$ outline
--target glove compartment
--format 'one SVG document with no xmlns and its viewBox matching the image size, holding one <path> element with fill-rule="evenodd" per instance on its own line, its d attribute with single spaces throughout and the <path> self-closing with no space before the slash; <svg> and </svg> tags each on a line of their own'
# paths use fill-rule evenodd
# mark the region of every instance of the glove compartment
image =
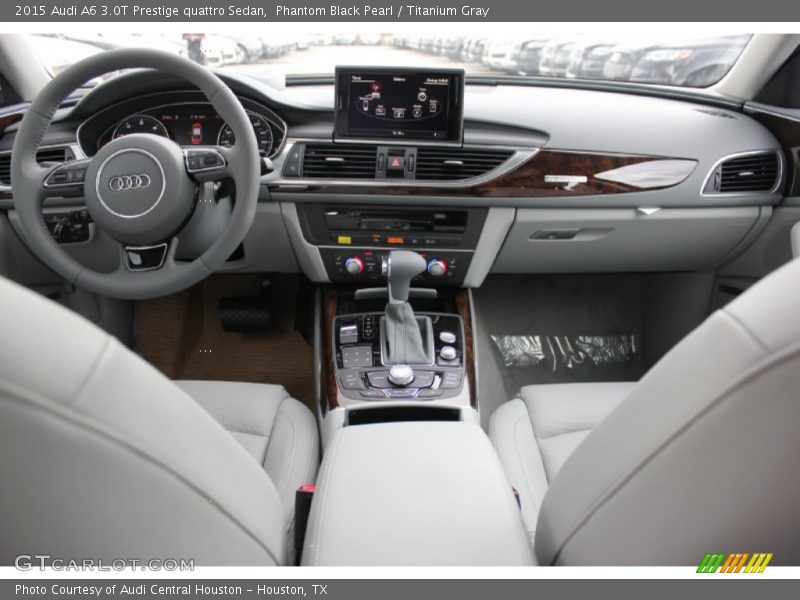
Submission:
<svg viewBox="0 0 800 600">
<path fill-rule="evenodd" d="M 492 273 L 544 273 L 702 270 L 713 268 L 736 255 L 748 245 L 770 217 L 771 208 L 746 206 L 713 208 L 565 209 L 518 209 L 515 220 L 493 266 Z"/>
</svg>

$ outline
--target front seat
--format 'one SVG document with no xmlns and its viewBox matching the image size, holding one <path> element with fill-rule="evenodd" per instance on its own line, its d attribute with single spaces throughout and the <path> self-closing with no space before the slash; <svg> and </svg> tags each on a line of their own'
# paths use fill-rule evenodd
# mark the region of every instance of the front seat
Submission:
<svg viewBox="0 0 800 600">
<path fill-rule="evenodd" d="M 282 565 L 290 562 L 294 490 L 301 484 L 314 482 L 319 460 L 318 437 L 314 415 L 279 386 L 216 382 L 171 382 L 117 341 L 74 313 L 0 277 L 0 329 L 3 341 L 0 362 L 0 516 L 0 564 L 11 565 L 16 555 L 37 553 L 67 560 L 84 558 L 193 559 L 196 565 Z"/>
<path fill-rule="evenodd" d="M 708 319 L 657 363 L 639 383 L 627 388 L 605 384 L 585 384 L 579 388 L 540 386 L 539 390 L 523 390 L 522 399 L 504 404 L 492 417 L 491 432 L 511 485 L 518 490 L 529 530 L 535 529 L 534 550 L 541 565 L 697 565 L 707 552 L 773 552 L 773 564 L 800 564 L 800 476 L 795 466 L 800 458 L 800 260 L 794 260 L 758 283 Z M 552 458 L 543 432 L 584 430 L 605 411 L 609 413 L 571 449 L 567 443 Z M 525 503 L 538 499 L 542 504 L 526 507 Z"/>
<path fill-rule="evenodd" d="M 507 476 L 518 495 L 522 516 L 532 543 L 535 537 L 535 529 L 541 505 L 551 482 L 571 454 L 586 437 L 630 392 L 635 384 L 631 382 L 602 382 L 535 385 L 523 386 L 517 397 L 501 405 L 492 416 L 489 426 L 489 436 L 500 458 Z"/>
</svg>

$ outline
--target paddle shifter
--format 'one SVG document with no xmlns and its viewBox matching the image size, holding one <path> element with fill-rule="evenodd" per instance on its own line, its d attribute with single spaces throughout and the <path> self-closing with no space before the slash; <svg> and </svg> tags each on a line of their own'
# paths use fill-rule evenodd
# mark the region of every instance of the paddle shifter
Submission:
<svg viewBox="0 0 800 600">
<path fill-rule="evenodd" d="M 394 385 L 403 386 L 411 384 L 415 375 L 409 365 L 428 365 L 433 363 L 434 355 L 430 317 L 416 317 L 408 301 L 409 293 L 412 279 L 424 271 L 427 265 L 425 259 L 417 253 L 409 251 L 391 251 L 385 265 L 388 282 L 388 293 L 389 297 L 381 330 L 383 335 L 384 361 L 390 366 L 389 379 Z"/>
</svg>

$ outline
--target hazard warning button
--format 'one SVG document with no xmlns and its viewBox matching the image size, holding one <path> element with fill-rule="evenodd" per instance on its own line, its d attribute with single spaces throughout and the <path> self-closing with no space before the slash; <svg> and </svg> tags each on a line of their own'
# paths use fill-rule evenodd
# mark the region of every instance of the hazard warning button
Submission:
<svg viewBox="0 0 800 600">
<path fill-rule="evenodd" d="M 401 172 L 405 170 L 405 157 L 403 156 L 389 155 L 387 163 L 387 171 Z"/>
</svg>

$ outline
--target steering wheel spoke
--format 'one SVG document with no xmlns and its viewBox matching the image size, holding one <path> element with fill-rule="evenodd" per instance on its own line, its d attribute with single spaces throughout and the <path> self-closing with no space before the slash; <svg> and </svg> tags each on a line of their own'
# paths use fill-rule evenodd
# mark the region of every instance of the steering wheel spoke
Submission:
<svg viewBox="0 0 800 600">
<path fill-rule="evenodd" d="M 87 169 L 91 161 L 90 159 L 85 159 L 81 160 L 73 160 L 61 163 L 46 169 L 42 178 L 41 188 L 44 196 L 78 196 L 83 195 Z"/>
<path fill-rule="evenodd" d="M 201 147 L 184 148 L 185 163 L 187 172 L 192 179 L 198 183 L 223 180 L 232 176 L 230 168 L 232 151 L 228 148 L 223 146 L 205 146 Z"/>
<path fill-rule="evenodd" d="M 172 264 L 177 244 L 177 238 L 172 238 L 167 242 L 163 242 L 155 244 L 143 245 L 120 244 L 121 258 L 119 269 L 129 272 L 141 272 L 158 270 L 165 266 L 168 262 Z"/>
</svg>

